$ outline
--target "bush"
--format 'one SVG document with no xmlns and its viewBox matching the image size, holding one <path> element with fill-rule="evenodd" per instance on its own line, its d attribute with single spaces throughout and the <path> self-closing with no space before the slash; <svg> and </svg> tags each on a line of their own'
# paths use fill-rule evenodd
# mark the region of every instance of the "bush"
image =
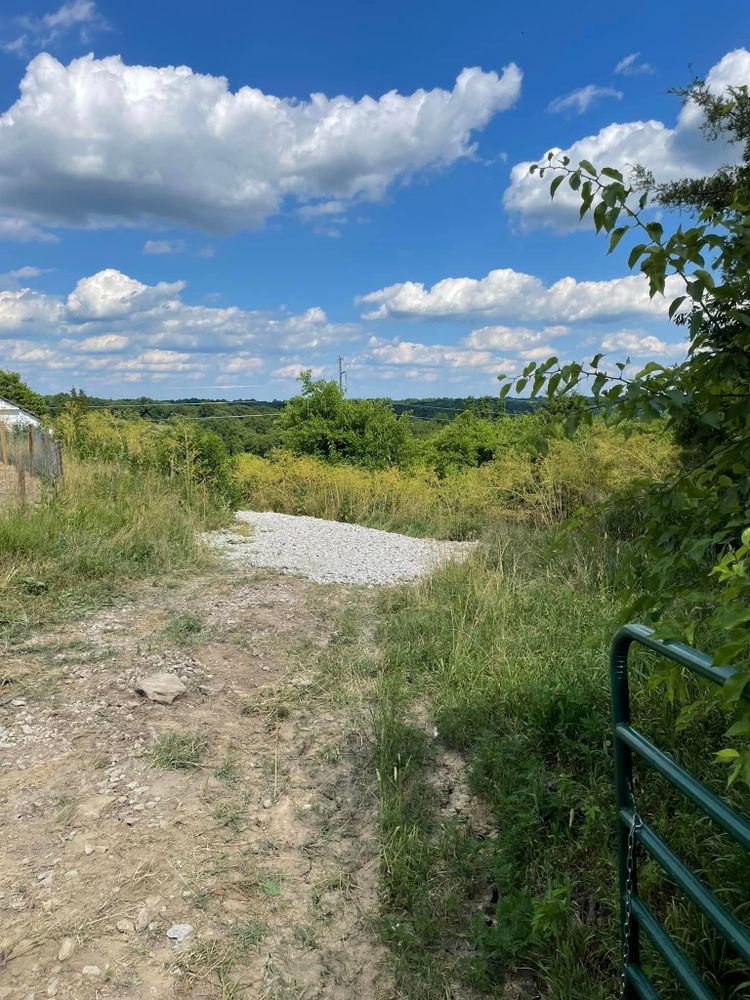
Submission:
<svg viewBox="0 0 750 1000">
<path fill-rule="evenodd" d="M 118 416 L 107 411 L 101 412 L 88 411 L 74 402 L 55 420 L 55 430 L 66 452 L 82 459 L 116 462 L 141 471 L 157 471 L 174 483 L 184 504 L 207 511 L 210 507 L 227 509 L 233 505 L 237 497 L 232 464 L 224 442 L 215 432 L 205 430 L 197 421 L 178 417 L 164 423 L 156 423 L 139 418 Z"/>
<path fill-rule="evenodd" d="M 278 425 L 283 446 L 294 454 L 314 457 L 327 461 L 352 463 L 372 470 L 408 463 L 411 452 L 411 442 L 406 418 L 396 417 L 390 404 L 383 400 L 346 400 L 335 381 L 313 381 L 309 372 L 301 374 L 302 392 L 287 403 L 280 416 Z"/>
<path fill-rule="evenodd" d="M 241 502 L 253 508 L 353 522 L 412 534 L 454 539 L 477 538 L 493 520 L 521 520 L 544 527 L 555 527 L 582 507 L 594 508 L 607 497 L 617 497 L 616 514 L 601 518 L 602 530 L 624 534 L 624 529 L 636 530 L 638 481 L 666 474 L 676 461 L 674 447 L 659 429 L 638 433 L 627 439 L 601 422 L 569 439 L 562 437 L 548 439 L 546 456 L 538 456 L 526 444 L 540 432 L 538 417 L 520 417 L 497 422 L 499 445 L 495 458 L 477 467 L 466 467 L 441 478 L 428 468 L 370 470 L 333 464 L 306 457 L 295 457 L 284 451 L 272 452 L 267 459 L 246 455 L 236 457 L 236 471 Z"/>
</svg>

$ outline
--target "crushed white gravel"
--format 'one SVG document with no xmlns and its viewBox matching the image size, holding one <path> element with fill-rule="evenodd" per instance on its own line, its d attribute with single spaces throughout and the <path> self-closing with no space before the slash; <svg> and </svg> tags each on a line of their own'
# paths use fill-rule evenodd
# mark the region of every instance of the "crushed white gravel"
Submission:
<svg viewBox="0 0 750 1000">
<path fill-rule="evenodd" d="M 208 533 L 205 538 L 231 561 L 244 566 L 266 567 L 302 575 L 315 582 L 373 585 L 386 585 L 419 578 L 446 561 L 464 559 L 475 546 L 476 542 L 452 542 L 417 538 L 351 524 L 308 517 L 266 512 L 241 511 L 236 514 L 237 528 Z"/>
</svg>

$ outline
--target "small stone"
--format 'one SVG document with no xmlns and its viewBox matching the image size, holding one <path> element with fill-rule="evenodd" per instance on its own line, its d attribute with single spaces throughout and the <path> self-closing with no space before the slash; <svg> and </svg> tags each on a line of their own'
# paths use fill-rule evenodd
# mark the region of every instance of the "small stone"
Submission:
<svg viewBox="0 0 750 1000">
<path fill-rule="evenodd" d="M 267 798 L 262 801 L 262 807 L 265 809 L 271 809 L 273 804 L 271 798 Z"/>
<path fill-rule="evenodd" d="M 167 937 L 174 941 L 176 947 L 188 936 L 193 932 L 193 927 L 189 924 L 176 924 L 169 928 L 166 933 Z"/>
<path fill-rule="evenodd" d="M 176 698 L 183 694 L 188 689 L 175 675 L 161 672 L 139 679 L 136 683 L 135 690 L 153 702 L 164 704 L 172 704 Z"/>
<path fill-rule="evenodd" d="M 122 919 L 117 921 L 116 926 L 117 931 L 121 933 L 131 933 L 135 931 L 135 925 L 133 921 L 126 919 Z"/>
<path fill-rule="evenodd" d="M 84 965 L 81 971 L 82 975 L 86 976 L 95 977 L 101 976 L 102 973 L 100 968 L 96 965 Z"/>
<path fill-rule="evenodd" d="M 84 851 L 85 855 L 89 856 L 94 853 L 95 848 L 93 844 L 86 842 L 84 845 Z"/>
<path fill-rule="evenodd" d="M 76 947 L 74 939 L 70 937 L 65 937 L 62 942 L 58 954 L 58 961 L 62 962 L 68 960 L 73 954 Z"/>
<path fill-rule="evenodd" d="M 141 932 L 146 929 L 150 920 L 149 910 L 145 907 L 141 907 L 136 915 L 135 924 L 135 931 Z"/>
<path fill-rule="evenodd" d="M 72 869 L 64 873 L 64 878 L 71 880 L 78 879 L 79 877 L 79 873 L 77 869 Z"/>
<path fill-rule="evenodd" d="M 59 986 L 60 982 L 59 977 L 52 977 L 48 980 L 47 991 L 47 996 L 53 997 L 57 995 L 59 991 Z"/>
<path fill-rule="evenodd" d="M 26 705 L 26 700 L 22 698 L 16 698 L 11 701 L 12 706 L 17 707 L 22 707 Z"/>
</svg>

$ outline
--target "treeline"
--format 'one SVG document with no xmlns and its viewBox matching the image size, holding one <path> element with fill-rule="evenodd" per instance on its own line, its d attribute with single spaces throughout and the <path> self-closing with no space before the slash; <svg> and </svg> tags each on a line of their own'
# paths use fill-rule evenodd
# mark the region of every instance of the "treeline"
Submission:
<svg viewBox="0 0 750 1000">
<path fill-rule="evenodd" d="M 262 401 L 253 399 L 229 400 L 190 397 L 173 400 L 157 400 L 147 397 L 112 399 L 90 396 L 80 390 L 73 389 L 68 392 L 33 397 L 37 405 L 29 407 L 53 419 L 75 407 L 77 411 L 107 412 L 125 419 L 136 418 L 158 423 L 180 418 L 197 421 L 220 437 L 231 455 L 246 453 L 264 456 L 283 444 L 279 418 L 288 404 L 285 400 Z M 404 416 L 404 429 L 414 438 L 427 439 L 463 413 L 470 412 L 479 418 L 492 420 L 534 412 L 540 405 L 534 401 L 522 399 L 500 400 L 496 397 L 453 397 L 411 398 L 394 401 L 385 399 L 346 400 L 355 406 L 391 409 L 395 416 Z M 9 386 L 9 396 L 17 387 Z"/>
</svg>

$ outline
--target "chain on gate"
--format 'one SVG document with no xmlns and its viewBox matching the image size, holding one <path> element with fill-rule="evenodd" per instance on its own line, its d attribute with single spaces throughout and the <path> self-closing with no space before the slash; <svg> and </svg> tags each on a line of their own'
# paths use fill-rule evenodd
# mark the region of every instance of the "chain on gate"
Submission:
<svg viewBox="0 0 750 1000">
<path fill-rule="evenodd" d="M 627 984 L 627 971 L 630 948 L 630 928 L 632 917 L 632 900 L 635 866 L 636 834 L 642 825 L 642 821 L 637 809 L 632 784 L 629 789 L 632 807 L 632 819 L 628 830 L 627 851 L 627 872 L 625 892 L 624 918 L 622 932 L 622 967 L 620 979 L 620 985 L 619 1000 L 623 1000 L 626 994 Z"/>
</svg>

